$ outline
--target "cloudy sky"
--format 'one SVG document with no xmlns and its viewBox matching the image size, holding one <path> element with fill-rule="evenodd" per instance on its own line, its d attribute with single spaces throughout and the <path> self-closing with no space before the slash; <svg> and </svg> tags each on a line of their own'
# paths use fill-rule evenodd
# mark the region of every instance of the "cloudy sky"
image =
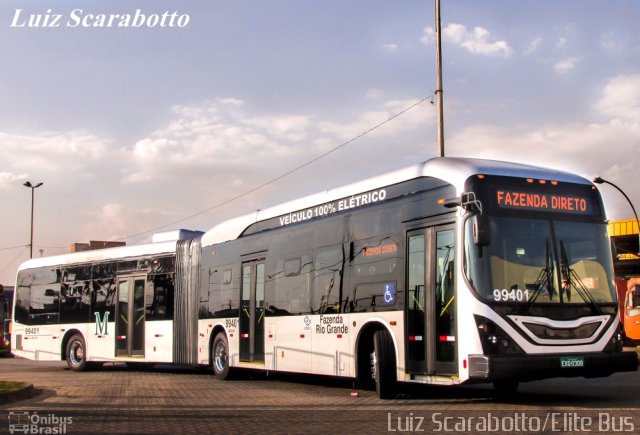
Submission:
<svg viewBox="0 0 640 435">
<path fill-rule="evenodd" d="M 0 283 L 12 284 L 18 264 L 28 258 L 30 191 L 21 184 L 45 182 L 36 192 L 34 256 L 65 253 L 71 243 L 92 240 L 126 240 L 129 244 L 147 241 L 154 229 L 188 228 L 205 230 L 224 219 L 254 211 L 293 198 L 422 161 L 436 154 L 435 105 L 429 103 L 436 87 L 433 0 L 239 0 L 235 1 L 99 0 L 2 0 L 0 7 L 0 52 L 3 58 L 0 79 Z M 585 0 L 442 0 L 446 155 L 503 159 L 556 167 L 591 177 L 602 175 L 621 186 L 636 204 L 640 199 L 640 184 L 634 181 L 640 144 L 640 2 Z M 145 17 L 167 13 L 188 22 L 184 27 L 116 27 L 92 27 L 100 14 L 134 14 L 138 8 Z M 610 219 L 631 218 L 629 207 L 614 189 L 601 187 Z M 412 106 L 408 111 L 316 162 L 258 190 L 264 184 L 350 140 Z"/>
</svg>

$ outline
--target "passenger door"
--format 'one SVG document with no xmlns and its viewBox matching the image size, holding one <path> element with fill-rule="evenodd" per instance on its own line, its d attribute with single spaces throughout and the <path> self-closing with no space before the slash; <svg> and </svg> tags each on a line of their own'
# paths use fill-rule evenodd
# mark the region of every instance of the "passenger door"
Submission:
<svg viewBox="0 0 640 435">
<path fill-rule="evenodd" d="M 455 328 L 456 315 L 455 304 L 455 261 L 454 229 L 453 225 L 440 225 L 410 231 L 407 235 L 407 269 L 406 334 L 405 338 L 407 365 L 408 372 L 412 374 L 434 374 L 451 375 L 457 373 L 456 350 L 457 335 Z"/>
<path fill-rule="evenodd" d="M 146 276 L 132 276 L 128 277 L 119 277 L 117 286 L 116 331 L 116 357 L 144 357 L 144 351 L 145 343 L 144 339 L 145 333 L 145 294 Z"/>
<path fill-rule="evenodd" d="M 265 265 L 264 259 L 242 263 L 241 307 L 240 305 L 240 361 L 247 362 L 264 363 L 265 358 L 264 351 L 264 317 L 265 313 L 264 298 L 265 272 Z"/>
</svg>

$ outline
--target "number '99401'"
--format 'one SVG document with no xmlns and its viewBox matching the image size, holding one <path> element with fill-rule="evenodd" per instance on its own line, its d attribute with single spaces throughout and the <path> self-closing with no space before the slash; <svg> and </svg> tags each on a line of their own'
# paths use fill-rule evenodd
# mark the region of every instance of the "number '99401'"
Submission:
<svg viewBox="0 0 640 435">
<path fill-rule="evenodd" d="M 508 290 L 506 289 L 495 289 L 493 292 L 494 300 L 498 302 L 526 302 L 529 300 L 530 292 L 529 290 L 515 289 Z"/>
</svg>

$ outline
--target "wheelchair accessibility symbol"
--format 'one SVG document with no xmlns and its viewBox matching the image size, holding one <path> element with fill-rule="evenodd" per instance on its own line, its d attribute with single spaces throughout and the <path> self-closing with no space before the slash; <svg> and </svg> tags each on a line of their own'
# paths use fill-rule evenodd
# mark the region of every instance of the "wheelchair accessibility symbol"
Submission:
<svg viewBox="0 0 640 435">
<path fill-rule="evenodd" d="M 393 284 L 385 284 L 384 293 L 383 295 L 384 305 L 394 305 L 395 303 L 396 298 L 395 289 L 395 285 Z"/>
</svg>

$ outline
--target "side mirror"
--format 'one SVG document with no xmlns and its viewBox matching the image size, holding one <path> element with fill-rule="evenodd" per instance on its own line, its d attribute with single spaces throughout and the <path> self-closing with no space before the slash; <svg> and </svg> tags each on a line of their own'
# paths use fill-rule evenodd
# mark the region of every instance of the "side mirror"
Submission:
<svg viewBox="0 0 640 435">
<path fill-rule="evenodd" d="M 473 229 L 473 233 L 474 243 L 478 246 L 486 246 L 490 244 L 491 240 L 490 222 L 488 217 L 486 215 L 478 214 L 472 217 Z"/>
</svg>

